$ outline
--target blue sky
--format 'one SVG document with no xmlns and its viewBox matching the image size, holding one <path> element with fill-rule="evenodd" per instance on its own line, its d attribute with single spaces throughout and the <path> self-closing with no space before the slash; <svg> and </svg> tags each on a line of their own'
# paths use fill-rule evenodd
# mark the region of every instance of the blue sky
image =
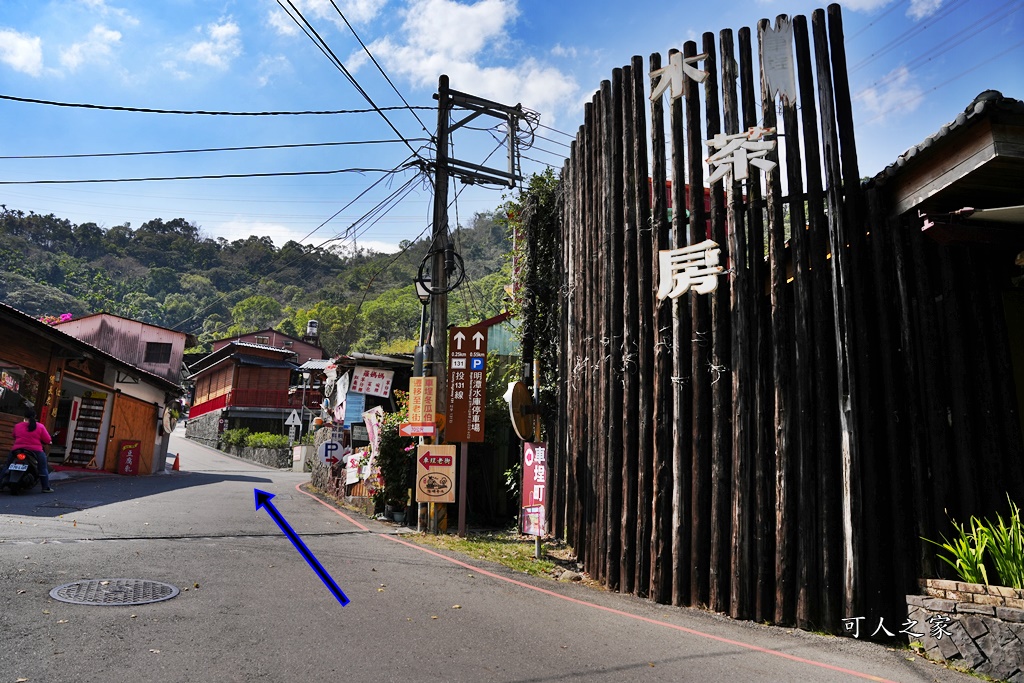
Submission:
<svg viewBox="0 0 1024 683">
<path fill-rule="evenodd" d="M 337 5 L 408 103 L 429 108 L 441 72 L 450 75 L 452 88 L 540 112 L 542 124 L 573 135 L 582 121 L 582 105 L 611 71 L 638 53 L 645 58 L 722 28 L 756 27 L 757 19 L 809 13 L 825 4 L 798 0 L 734 0 L 714 2 L 586 0 L 291 0 L 378 106 L 393 107 L 403 102 L 364 53 L 336 9 Z M 274 0 L 0 0 L 0 95 L 50 101 L 160 109 L 246 112 L 365 109 L 368 103 Z M 241 117 L 133 113 L 72 108 L 0 100 L 0 157 L 113 153 L 336 142 L 383 143 L 283 149 L 70 159 L 0 159 L 0 181 L 158 177 L 397 168 L 412 154 L 379 114 Z M 991 88 L 1024 100 L 1024 0 L 850 0 L 842 2 L 862 175 L 873 174 L 954 118 L 979 92 Z M 205 235 L 233 240 L 252 234 L 271 237 L 279 246 L 290 238 L 350 248 L 353 243 L 390 252 L 401 239 L 413 239 L 429 225 L 431 190 L 415 181 L 390 211 L 373 224 L 355 222 L 416 175 L 412 170 L 388 176 L 369 171 L 333 175 L 61 185 L 0 184 L 0 205 L 106 226 L 182 217 L 197 224 Z M 569 137 L 543 128 L 523 167 L 528 172 L 561 165 Z M 437 125 L 435 112 L 392 110 L 387 117 L 417 151 Z M 467 188 L 459 195 L 458 216 L 463 225 L 474 212 L 493 209 L 502 199 L 501 189 Z M 479 163 L 498 145 L 489 132 L 466 131 L 455 139 L 456 155 Z M 356 196 L 383 177 L 361 200 Z"/>
</svg>

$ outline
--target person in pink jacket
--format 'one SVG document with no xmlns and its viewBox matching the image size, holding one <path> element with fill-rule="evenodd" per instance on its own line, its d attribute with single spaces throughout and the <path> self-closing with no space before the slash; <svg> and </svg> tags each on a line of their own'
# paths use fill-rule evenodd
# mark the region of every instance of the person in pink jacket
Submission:
<svg viewBox="0 0 1024 683">
<path fill-rule="evenodd" d="M 25 414 L 25 419 L 14 426 L 13 432 L 14 442 L 12 446 L 12 456 L 14 450 L 21 449 L 29 450 L 35 453 L 38 463 L 39 474 L 43 493 L 49 493 L 53 492 L 49 485 L 49 477 L 47 457 L 43 447 L 52 443 L 52 438 L 45 426 L 37 422 L 35 411 L 29 408 Z"/>
</svg>

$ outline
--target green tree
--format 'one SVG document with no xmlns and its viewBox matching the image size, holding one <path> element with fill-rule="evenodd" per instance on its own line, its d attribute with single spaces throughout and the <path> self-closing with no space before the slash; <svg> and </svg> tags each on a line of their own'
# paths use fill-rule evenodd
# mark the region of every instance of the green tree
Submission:
<svg viewBox="0 0 1024 683">
<path fill-rule="evenodd" d="M 179 291 L 180 286 L 178 273 L 171 268 L 162 266 L 150 269 L 146 282 L 146 292 L 157 299 L 164 299 L 168 294 Z"/>
<path fill-rule="evenodd" d="M 270 327 L 281 318 L 282 310 L 281 305 L 273 298 L 263 295 L 254 295 L 240 301 L 231 308 L 231 315 L 234 326 L 239 328 L 241 333 L 251 332 Z"/>
<path fill-rule="evenodd" d="M 363 305 L 360 318 L 362 328 L 360 337 L 353 346 L 354 350 L 367 352 L 372 351 L 380 351 L 383 347 L 399 341 L 411 340 L 415 341 L 418 335 L 421 305 L 416 295 L 414 284 L 407 287 L 388 290 L 375 299 Z"/>
</svg>

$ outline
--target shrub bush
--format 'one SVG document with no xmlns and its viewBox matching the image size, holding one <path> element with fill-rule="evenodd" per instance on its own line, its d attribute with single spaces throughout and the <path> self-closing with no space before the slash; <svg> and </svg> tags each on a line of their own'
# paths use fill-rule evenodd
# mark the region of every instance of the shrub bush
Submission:
<svg viewBox="0 0 1024 683">
<path fill-rule="evenodd" d="M 253 448 L 286 448 L 289 444 L 289 440 L 287 435 L 268 433 L 270 432 L 261 432 L 248 435 L 245 441 L 245 446 Z"/>
<path fill-rule="evenodd" d="M 227 446 L 236 446 L 241 447 L 246 444 L 246 440 L 250 433 L 249 428 L 226 429 L 221 435 L 220 439 L 222 443 Z"/>
</svg>

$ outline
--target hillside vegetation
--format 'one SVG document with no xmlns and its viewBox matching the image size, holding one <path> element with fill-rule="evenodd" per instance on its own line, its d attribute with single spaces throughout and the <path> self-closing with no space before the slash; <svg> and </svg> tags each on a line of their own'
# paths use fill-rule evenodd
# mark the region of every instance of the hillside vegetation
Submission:
<svg viewBox="0 0 1024 683">
<path fill-rule="evenodd" d="M 203 345 L 214 339 L 270 327 L 300 337 L 309 319 L 319 320 L 322 344 L 331 354 L 358 351 L 410 352 L 415 344 L 421 308 L 412 284 L 420 262 L 429 249 L 428 240 L 401 244 L 402 251 L 394 254 L 303 245 L 291 240 L 279 248 L 267 236 L 230 241 L 204 235 L 200 227 L 182 218 L 151 220 L 133 230 L 128 223 L 105 229 L 93 223 L 77 224 L 52 216 L 5 209 L 0 214 L 0 294 L 4 302 L 33 316 L 90 313 L 104 311 L 195 334 Z M 477 213 L 468 226 L 455 232 L 453 240 L 467 267 L 467 282 L 449 296 L 450 323 L 468 324 L 502 313 L 509 268 L 505 261 L 510 245 L 504 213 Z"/>
</svg>

